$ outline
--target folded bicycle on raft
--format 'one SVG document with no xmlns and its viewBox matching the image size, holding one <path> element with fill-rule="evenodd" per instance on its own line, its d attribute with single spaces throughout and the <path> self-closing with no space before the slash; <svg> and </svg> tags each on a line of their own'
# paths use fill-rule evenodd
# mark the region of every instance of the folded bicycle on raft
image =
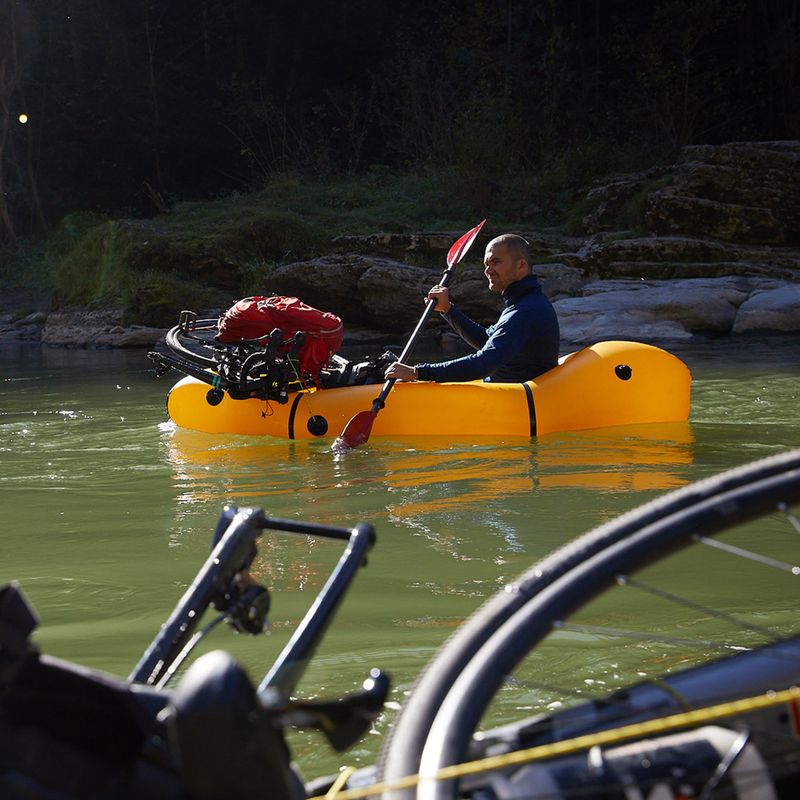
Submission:
<svg viewBox="0 0 800 800">
<path fill-rule="evenodd" d="M 156 364 L 156 374 L 160 376 L 173 369 L 195 378 L 210 386 L 205 399 L 209 405 L 218 405 L 226 394 L 233 400 L 253 399 L 286 403 L 291 393 L 311 388 L 333 388 L 382 382 L 385 370 L 396 358 L 391 352 L 375 354 L 359 362 L 352 362 L 338 355 L 344 336 L 343 321 L 334 314 L 311 307 L 298 298 L 274 295 L 246 297 L 238 301 L 219 318 L 199 319 L 195 312 L 182 311 L 177 324 L 166 333 L 165 348 L 148 354 Z"/>
<path fill-rule="evenodd" d="M 0 595 L 0 792 L 3 798 L 280 798 L 335 797 L 433 798 L 688 797 L 794 797 L 800 770 L 799 641 L 793 597 L 800 569 L 780 555 L 797 547 L 794 541 L 778 544 L 772 530 L 782 522 L 796 538 L 800 525 L 791 508 L 800 502 L 800 449 L 716 475 L 669 493 L 587 533 L 548 556 L 486 602 L 443 646 L 418 680 L 391 727 L 375 766 L 308 781 L 294 764 L 283 732 L 292 725 L 318 729 L 333 748 L 342 752 L 359 739 L 384 710 L 390 679 L 377 669 L 370 673 L 361 692 L 329 701 L 297 701 L 292 694 L 375 537 L 369 524 L 348 529 L 270 518 L 261 510 L 225 508 L 214 533 L 210 556 L 128 678 L 123 680 L 40 654 L 29 639 L 37 621 L 18 586 L 8 585 Z M 643 611 L 644 628 L 623 631 L 579 616 L 608 593 L 641 590 L 689 613 L 694 626 L 706 615 L 731 626 L 738 639 L 716 632 L 716 641 L 700 639 L 701 658 L 673 658 L 667 673 L 561 706 L 516 720 L 486 725 L 487 709 L 512 679 L 543 697 L 554 690 L 536 657 L 551 638 L 558 650 L 571 640 L 617 636 L 639 648 L 646 637 L 654 638 L 661 656 L 690 637 L 659 636 L 649 607 L 627 603 L 625 609 Z M 344 553 L 286 647 L 256 687 L 235 658 L 220 650 L 204 654 L 183 670 L 193 646 L 223 620 L 239 632 L 257 635 L 264 629 L 271 595 L 249 575 L 260 537 L 269 530 L 346 541 Z M 673 572 L 665 589 L 650 585 L 663 560 L 674 557 L 708 570 L 697 550 L 722 558 L 742 607 L 734 614 L 726 602 L 716 609 L 687 595 L 703 581 L 677 586 Z M 741 570 L 730 563 L 776 572 L 768 584 L 777 595 L 785 577 L 788 601 L 765 616 L 747 610 Z M 200 629 L 205 611 L 218 612 Z M 533 662 L 527 674 L 520 667 L 527 658 Z M 581 672 L 576 661 L 565 669 Z"/>
</svg>

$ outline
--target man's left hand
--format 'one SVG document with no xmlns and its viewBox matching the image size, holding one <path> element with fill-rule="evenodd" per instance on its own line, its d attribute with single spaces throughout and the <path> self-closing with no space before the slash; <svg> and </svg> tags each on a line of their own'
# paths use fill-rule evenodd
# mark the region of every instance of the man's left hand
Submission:
<svg viewBox="0 0 800 800">
<path fill-rule="evenodd" d="M 388 380 L 390 379 L 406 381 L 411 381 L 416 380 L 417 377 L 416 368 L 397 361 L 390 365 L 387 369 L 384 377 Z"/>
</svg>

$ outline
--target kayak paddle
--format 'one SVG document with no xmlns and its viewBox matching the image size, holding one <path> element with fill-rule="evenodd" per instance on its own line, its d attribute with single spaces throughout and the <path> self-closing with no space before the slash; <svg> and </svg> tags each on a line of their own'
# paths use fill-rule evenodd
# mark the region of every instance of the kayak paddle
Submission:
<svg viewBox="0 0 800 800">
<path fill-rule="evenodd" d="M 374 421 L 380 410 L 385 406 L 385 401 L 395 382 L 395 379 L 388 379 L 379 395 L 374 401 L 370 410 L 359 412 L 352 417 L 332 446 L 332 450 L 336 453 L 346 452 L 368 441 Z M 447 267 L 438 285 L 446 286 L 456 266 L 464 257 L 486 221 L 484 220 L 459 238 L 451 247 L 447 256 Z M 410 354 L 436 303 L 436 298 L 431 298 L 427 303 L 425 309 L 398 360 L 403 363 Z"/>
</svg>

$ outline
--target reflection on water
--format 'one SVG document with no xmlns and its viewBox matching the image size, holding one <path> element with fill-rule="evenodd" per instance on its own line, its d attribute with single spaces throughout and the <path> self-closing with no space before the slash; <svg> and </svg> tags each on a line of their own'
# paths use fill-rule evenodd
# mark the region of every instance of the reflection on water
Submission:
<svg viewBox="0 0 800 800">
<path fill-rule="evenodd" d="M 164 455 L 174 474 L 178 513 L 195 514 L 200 505 L 215 509 L 223 502 L 283 509 L 281 514 L 337 524 L 367 520 L 378 528 L 381 548 L 387 547 L 383 535 L 387 525 L 424 539 L 430 549 L 454 562 L 492 563 L 495 569 L 510 570 L 562 543 L 567 495 L 570 512 L 585 515 L 586 524 L 603 521 L 631 504 L 630 495 L 669 489 L 685 484 L 692 466 L 694 439 L 690 424 L 651 425 L 553 435 L 536 441 L 455 440 L 419 437 L 395 441 L 377 440 L 338 459 L 332 458 L 326 442 L 259 441 L 252 438 L 214 435 L 179 429 L 171 423 L 163 423 L 160 436 Z M 313 567 L 305 545 L 295 542 L 270 553 L 270 564 L 263 569 L 278 585 L 316 587 L 324 576 Z M 433 595 L 480 596 L 500 580 L 512 577 L 508 572 L 464 586 L 463 575 L 446 568 L 430 578 L 410 584 Z M 290 571 L 278 566 L 287 558 L 300 576 L 284 582 Z M 173 543 L 180 544 L 182 534 L 173 534 Z"/>
<path fill-rule="evenodd" d="M 671 489 L 686 483 L 686 468 L 692 464 L 694 437 L 689 423 L 650 424 L 614 429 L 553 434 L 533 442 L 440 441 L 434 437 L 408 439 L 398 443 L 373 444 L 369 451 L 370 473 L 348 469 L 349 464 L 363 465 L 354 452 L 343 459 L 331 460 L 330 470 L 320 469 L 309 463 L 310 444 L 303 442 L 271 442 L 265 445 L 253 440 L 216 436 L 176 428 L 171 422 L 161 426 L 166 455 L 183 490 L 178 501 L 189 503 L 209 499 L 213 492 L 208 473 L 224 474 L 230 497 L 241 501 L 276 494 L 302 494 L 334 489 L 351 490 L 378 482 L 390 493 L 389 511 L 398 519 L 418 517 L 433 513 L 484 507 L 489 501 L 561 488 L 628 492 Z"/>
</svg>

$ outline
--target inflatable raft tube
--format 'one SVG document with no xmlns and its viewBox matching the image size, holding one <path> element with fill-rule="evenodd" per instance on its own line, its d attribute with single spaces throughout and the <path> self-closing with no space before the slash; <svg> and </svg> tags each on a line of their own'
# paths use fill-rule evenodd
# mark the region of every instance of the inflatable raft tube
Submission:
<svg viewBox="0 0 800 800">
<path fill-rule="evenodd" d="M 415 435 L 538 436 L 554 432 L 590 429 L 631 424 L 686 421 L 689 416 L 691 372 L 681 360 L 660 348 L 636 342 L 604 341 L 563 357 L 555 368 L 527 383 L 469 383 L 397 382 L 374 423 L 370 437 Z M 216 406 L 207 402 L 208 384 L 188 376 L 174 385 L 167 398 L 168 415 L 179 427 L 207 432 L 303 439 L 338 436 L 354 414 L 370 409 L 381 386 L 363 385 L 293 393 L 286 404 L 255 399 L 233 400 L 226 393 Z"/>
</svg>

